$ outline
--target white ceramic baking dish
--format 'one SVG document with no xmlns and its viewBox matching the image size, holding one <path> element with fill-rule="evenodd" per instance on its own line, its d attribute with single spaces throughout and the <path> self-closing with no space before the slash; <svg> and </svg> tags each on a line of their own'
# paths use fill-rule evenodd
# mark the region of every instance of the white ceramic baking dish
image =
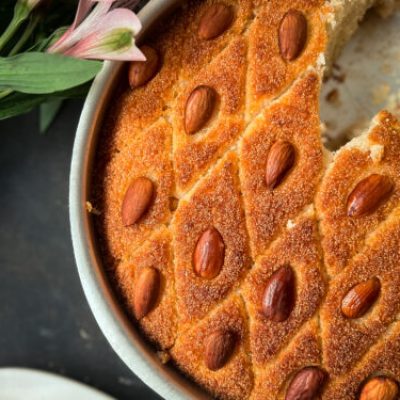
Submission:
<svg viewBox="0 0 400 400">
<path fill-rule="evenodd" d="M 86 202 L 90 197 L 90 186 L 93 155 L 95 151 L 98 133 L 100 129 L 108 102 L 116 85 L 123 67 L 123 63 L 115 62 L 106 62 L 101 72 L 94 81 L 84 105 L 76 135 L 71 165 L 69 202 L 70 208 L 70 218 L 73 246 L 79 274 L 87 300 L 101 330 L 117 354 L 139 378 L 162 397 L 169 400 L 198 399 L 209 399 L 209 397 L 171 366 L 161 364 L 154 349 L 147 344 L 128 319 L 116 298 L 113 290 L 109 283 L 96 248 L 90 214 L 86 211 Z M 143 27 L 139 40 L 145 36 L 146 32 L 163 14 L 171 9 L 179 1 L 175 0 L 151 0 L 139 14 Z"/>
</svg>

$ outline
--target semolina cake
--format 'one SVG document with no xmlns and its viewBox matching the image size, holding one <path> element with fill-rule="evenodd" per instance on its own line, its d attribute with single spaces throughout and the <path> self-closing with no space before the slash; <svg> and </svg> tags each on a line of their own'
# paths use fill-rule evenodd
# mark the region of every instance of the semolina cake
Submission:
<svg viewBox="0 0 400 400">
<path fill-rule="evenodd" d="M 399 394 L 400 370 L 400 130 L 400 123 L 385 110 L 376 115 L 368 131 L 333 153 L 322 146 L 319 101 L 322 79 L 366 12 L 374 5 L 387 14 L 395 5 L 395 1 L 352 0 L 189 0 L 184 3 L 141 44 L 148 61 L 131 63 L 108 110 L 98 144 L 91 201 L 101 215 L 93 216 L 104 265 L 131 319 L 158 351 L 162 350 L 181 371 L 215 397 L 220 399 L 351 400 L 395 400 Z"/>
</svg>

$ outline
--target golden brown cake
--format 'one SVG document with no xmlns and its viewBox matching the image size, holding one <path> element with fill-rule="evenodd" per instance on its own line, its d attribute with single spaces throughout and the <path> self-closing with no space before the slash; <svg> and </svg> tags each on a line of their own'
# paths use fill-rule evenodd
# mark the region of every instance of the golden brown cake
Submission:
<svg viewBox="0 0 400 400">
<path fill-rule="evenodd" d="M 134 324 L 156 348 L 165 352 L 179 369 L 219 399 L 347 400 L 393 400 L 397 398 L 400 367 L 400 123 L 386 111 L 376 116 L 369 130 L 332 154 L 322 146 L 319 100 L 322 77 L 369 7 L 383 2 L 356 0 L 189 0 L 142 43 L 148 61 L 129 65 L 128 78 L 109 108 L 96 155 L 92 204 L 100 213 L 94 217 L 104 264 Z M 385 1 L 386 11 L 393 1 Z"/>
</svg>

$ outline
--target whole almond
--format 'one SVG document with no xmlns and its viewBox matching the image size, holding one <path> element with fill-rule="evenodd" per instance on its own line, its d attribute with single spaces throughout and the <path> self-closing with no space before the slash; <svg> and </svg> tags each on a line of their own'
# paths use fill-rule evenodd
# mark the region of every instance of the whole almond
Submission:
<svg viewBox="0 0 400 400">
<path fill-rule="evenodd" d="M 146 316 L 153 308 L 156 302 L 159 295 L 160 285 L 160 275 L 158 270 L 154 268 L 150 267 L 145 267 L 141 272 L 135 286 L 134 297 L 134 312 L 135 316 L 138 320 Z"/>
<path fill-rule="evenodd" d="M 236 340 L 235 336 L 231 331 L 218 330 L 213 333 L 206 339 L 204 351 L 204 360 L 207 367 L 211 370 L 215 371 L 221 368 L 226 364 L 233 352 L 235 347 Z"/>
<path fill-rule="evenodd" d="M 267 188 L 271 189 L 271 190 L 278 186 L 283 180 L 293 165 L 295 160 L 295 152 L 294 148 L 292 144 L 286 141 L 276 141 L 271 147 L 267 156 L 266 171 L 265 177 Z"/>
<path fill-rule="evenodd" d="M 186 103 L 185 114 L 185 129 L 188 134 L 193 134 L 202 128 L 203 128 L 210 118 L 214 109 L 216 100 L 216 93 L 214 89 L 210 87 L 202 85 L 195 88 L 190 95 Z"/>
<path fill-rule="evenodd" d="M 374 211 L 389 198 L 394 188 L 392 181 L 386 176 L 376 174 L 372 174 L 358 183 L 349 196 L 347 202 L 347 214 L 351 217 L 359 217 Z"/>
<path fill-rule="evenodd" d="M 360 395 L 359 400 L 393 400 L 397 399 L 398 394 L 399 390 L 397 383 L 391 379 L 386 377 L 376 377 L 369 380 L 363 387 Z"/>
<path fill-rule="evenodd" d="M 262 311 L 264 316 L 275 322 L 281 322 L 286 320 L 290 315 L 295 303 L 295 280 L 293 271 L 290 266 L 283 266 L 274 272 L 268 281 L 264 293 L 262 303 Z"/>
<path fill-rule="evenodd" d="M 318 367 L 306 367 L 297 373 L 292 380 L 289 385 L 286 393 L 285 400 L 317 400 L 320 393 L 327 377 L 326 373 Z"/>
<path fill-rule="evenodd" d="M 380 280 L 375 277 L 369 280 L 358 284 L 351 289 L 346 295 L 343 299 L 341 305 L 342 313 L 347 317 L 352 319 L 361 317 L 366 313 L 377 299 L 379 295 L 381 287 Z"/>
<path fill-rule="evenodd" d="M 154 186 L 151 180 L 145 177 L 139 177 L 134 180 L 131 184 L 126 192 L 122 205 L 121 211 L 123 224 L 127 226 L 133 225 L 135 223 L 142 217 L 149 207 L 152 200 L 153 194 Z"/>
<path fill-rule="evenodd" d="M 278 38 L 279 36 L 279 47 L 282 58 L 287 61 L 292 61 L 300 55 L 304 48 L 307 38 L 307 21 L 304 15 L 299 10 L 289 10 L 282 19 L 280 24 Z"/>
<path fill-rule="evenodd" d="M 197 275 L 204 278 L 211 279 L 215 278 L 219 274 L 224 263 L 225 251 L 225 246 L 221 235 L 216 228 L 212 227 L 202 233 L 196 245 L 193 255 L 193 260 L 194 270 Z"/>
<path fill-rule="evenodd" d="M 198 36 L 202 39 L 208 40 L 213 39 L 220 35 L 228 29 L 231 24 L 233 20 L 234 14 L 232 7 L 222 3 L 217 3 L 210 6 L 203 15 L 200 21 L 198 29 Z"/>
<path fill-rule="evenodd" d="M 144 45 L 140 49 L 146 57 L 146 61 L 134 61 L 130 63 L 128 75 L 129 79 L 130 87 L 133 89 L 141 86 L 145 84 L 151 80 L 155 76 L 159 69 L 160 58 L 156 50 L 151 47 Z"/>
</svg>

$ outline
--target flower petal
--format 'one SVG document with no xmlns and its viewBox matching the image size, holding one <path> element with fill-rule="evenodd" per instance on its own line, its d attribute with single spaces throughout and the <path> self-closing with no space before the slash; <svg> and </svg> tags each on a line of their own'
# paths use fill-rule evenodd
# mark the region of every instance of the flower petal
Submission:
<svg viewBox="0 0 400 400">
<path fill-rule="evenodd" d="M 62 45 L 70 36 L 72 32 L 76 27 L 76 26 L 80 24 L 90 10 L 93 5 L 92 0 L 80 0 L 78 6 L 76 13 L 75 18 L 72 24 L 58 40 L 49 48 L 49 52 L 58 52 L 62 51 L 63 46 Z"/>
<path fill-rule="evenodd" d="M 119 60 L 145 60 L 144 56 L 136 46 L 134 36 L 141 30 L 141 24 L 139 19 L 132 11 L 125 9 L 115 9 L 97 20 L 97 25 L 95 30 L 70 48 L 64 52 L 64 54 L 81 58 Z"/>
<path fill-rule="evenodd" d="M 75 45 L 79 40 L 88 35 L 92 32 L 97 28 L 97 22 L 102 16 L 106 15 L 110 8 L 114 0 L 103 0 L 98 2 L 98 3 L 82 22 L 76 28 L 72 25 L 62 37 L 48 49 L 48 52 L 53 53 L 62 53 L 70 47 Z M 84 0 L 83 11 L 87 5 Z M 93 0 L 88 0 L 91 2 Z"/>
<path fill-rule="evenodd" d="M 71 27 L 73 29 L 82 22 L 85 17 L 93 5 L 93 2 L 90 0 L 80 0 L 78 6 L 74 21 Z"/>
<path fill-rule="evenodd" d="M 146 59 L 142 52 L 138 49 L 134 43 L 129 47 L 112 52 L 101 46 L 90 46 L 85 43 L 79 43 L 79 44 L 68 50 L 66 54 L 73 57 L 89 59 L 102 60 L 127 61 L 145 61 Z M 88 41 L 91 39 L 87 39 Z"/>
</svg>

